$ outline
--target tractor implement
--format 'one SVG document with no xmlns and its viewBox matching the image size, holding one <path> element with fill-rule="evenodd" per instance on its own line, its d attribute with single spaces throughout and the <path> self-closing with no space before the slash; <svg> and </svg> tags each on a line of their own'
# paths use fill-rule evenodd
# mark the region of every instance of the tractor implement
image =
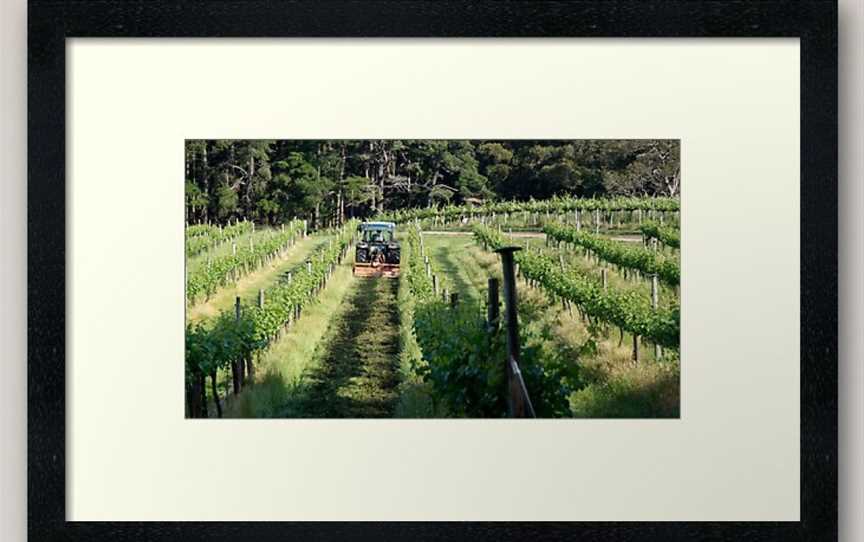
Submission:
<svg viewBox="0 0 864 542">
<path fill-rule="evenodd" d="M 400 268 L 398 264 L 391 264 L 381 263 L 377 264 L 371 263 L 361 263 L 355 262 L 353 269 L 354 276 L 361 277 L 374 277 L 399 278 Z"/>
</svg>

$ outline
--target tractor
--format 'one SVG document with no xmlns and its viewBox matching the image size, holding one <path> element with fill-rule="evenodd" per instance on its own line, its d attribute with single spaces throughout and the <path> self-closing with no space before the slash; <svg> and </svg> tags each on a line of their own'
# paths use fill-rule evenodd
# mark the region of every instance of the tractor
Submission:
<svg viewBox="0 0 864 542">
<path fill-rule="evenodd" d="M 355 259 L 353 270 L 354 276 L 367 277 L 382 277 L 394 278 L 399 276 L 400 256 L 400 246 L 395 237 L 395 224 L 391 222 L 366 222 L 359 225 L 358 230 L 360 238 L 356 246 Z"/>
</svg>

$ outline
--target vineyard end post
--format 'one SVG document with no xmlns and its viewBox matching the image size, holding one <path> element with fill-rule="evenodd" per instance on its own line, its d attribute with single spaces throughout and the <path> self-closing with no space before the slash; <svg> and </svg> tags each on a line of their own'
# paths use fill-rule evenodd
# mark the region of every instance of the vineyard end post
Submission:
<svg viewBox="0 0 864 542">
<path fill-rule="evenodd" d="M 505 318 L 507 330 L 507 338 L 508 358 L 505 362 L 507 378 L 508 411 L 511 417 L 526 417 L 525 403 L 510 360 L 514 361 L 517 367 L 520 360 L 520 351 L 518 321 L 516 285 L 514 266 L 514 253 L 522 248 L 508 245 L 495 250 L 501 255 L 503 271 L 505 310 Z"/>
</svg>

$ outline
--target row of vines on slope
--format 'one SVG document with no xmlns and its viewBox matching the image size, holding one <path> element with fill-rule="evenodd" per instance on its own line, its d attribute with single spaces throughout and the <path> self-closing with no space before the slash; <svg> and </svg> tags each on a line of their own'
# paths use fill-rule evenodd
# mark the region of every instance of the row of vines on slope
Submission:
<svg viewBox="0 0 864 542">
<path fill-rule="evenodd" d="M 294 220 L 278 231 L 274 231 L 256 244 L 251 241 L 249 246 L 239 247 L 234 253 L 225 255 L 214 259 L 194 271 L 188 273 L 186 283 L 186 298 L 188 305 L 210 297 L 219 288 L 260 267 L 283 253 L 296 242 L 296 237 L 304 233 L 304 222 L 299 220 Z"/>
<path fill-rule="evenodd" d="M 239 393 L 245 375 L 254 375 L 253 354 L 264 350 L 289 325 L 300 316 L 304 307 L 314 299 L 325 285 L 336 265 L 344 259 L 353 240 L 357 221 L 350 221 L 343 226 L 327 244 L 323 244 L 312 254 L 307 262 L 291 272 L 290 278 L 266 290 L 264 294 L 265 303 L 222 312 L 218 317 L 210 322 L 186 325 L 186 361 L 187 407 L 191 418 L 206 415 L 205 377 L 209 376 L 217 409 L 221 412 L 216 385 L 218 370 L 230 370 L 235 393 Z"/>
<path fill-rule="evenodd" d="M 648 222 L 641 225 L 640 230 L 643 236 L 647 239 L 656 239 L 665 245 L 672 248 L 680 249 L 680 236 L 679 231 L 675 228 L 665 227 L 655 222 Z"/>
<path fill-rule="evenodd" d="M 255 223 L 245 220 L 224 227 L 218 226 L 206 226 L 206 230 L 201 230 L 197 227 L 202 225 L 198 224 L 186 228 L 186 257 L 190 258 L 212 249 L 220 244 L 255 231 Z"/>
<path fill-rule="evenodd" d="M 642 211 L 675 212 L 681 208 L 678 198 L 642 198 L 630 197 L 591 199 L 567 197 L 556 197 L 545 200 L 533 200 L 521 202 L 513 201 L 492 202 L 480 205 L 469 205 L 421 208 L 393 211 L 379 215 L 379 219 L 397 222 L 405 222 L 439 217 L 448 218 L 466 216 L 526 212 L 549 212 L 556 213 L 576 210 L 585 211 Z"/>
<path fill-rule="evenodd" d="M 656 274 L 661 281 L 672 286 L 677 286 L 680 282 L 680 269 L 677 259 L 668 257 L 641 246 L 635 246 L 612 240 L 588 233 L 580 231 L 575 228 L 559 224 L 550 223 L 543 226 L 543 231 L 550 239 L 560 243 L 569 243 L 594 253 L 600 259 L 622 268 L 635 270 L 648 276 Z"/>
<path fill-rule="evenodd" d="M 507 415 L 507 400 L 505 362 L 507 358 L 506 339 L 503 332 L 488 327 L 484 317 L 484 308 L 476 301 L 464 300 L 454 308 L 436 293 L 432 279 L 434 266 L 427 272 L 419 230 L 411 226 L 402 240 L 402 280 L 407 281 L 413 304 L 414 332 L 422 357 L 412 370 L 431 385 L 437 408 L 452 417 L 502 417 Z M 524 327 L 521 331 L 523 348 L 520 364 L 524 379 L 538 416 L 549 417 L 569 415 L 568 397 L 577 381 L 578 366 L 558 360 L 543 359 L 539 339 Z"/>
<path fill-rule="evenodd" d="M 520 274 L 542 286 L 549 293 L 572 302 L 587 316 L 612 325 L 660 345 L 677 349 L 680 343 L 680 307 L 653 309 L 649 300 L 634 292 L 617 292 L 613 290 L 605 290 L 593 280 L 573 270 L 562 270 L 559 263 L 546 256 L 531 252 L 521 251 L 516 253 L 515 258 Z M 473 229 L 476 240 L 489 249 L 496 249 L 506 245 L 505 239 L 499 231 L 482 225 L 475 225 Z"/>
<path fill-rule="evenodd" d="M 185 251 L 187 257 L 195 256 L 216 246 L 221 243 L 238 237 L 254 231 L 254 222 L 244 220 L 223 227 L 219 225 L 202 224 L 198 224 L 187 226 L 185 232 Z"/>
</svg>

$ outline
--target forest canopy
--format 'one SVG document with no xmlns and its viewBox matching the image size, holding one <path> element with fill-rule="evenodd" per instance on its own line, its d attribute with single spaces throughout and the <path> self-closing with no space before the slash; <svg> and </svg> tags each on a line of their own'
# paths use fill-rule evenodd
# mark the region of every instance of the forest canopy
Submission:
<svg viewBox="0 0 864 542">
<path fill-rule="evenodd" d="M 554 196 L 599 197 L 624 196 L 677 196 L 680 189 L 680 144 L 678 140 L 264 140 L 187 140 L 185 148 L 185 180 L 186 218 L 188 223 L 214 222 L 221 223 L 243 218 L 266 224 L 277 224 L 293 218 L 310 219 L 312 228 L 341 223 L 348 218 L 372 216 L 380 212 L 404 208 L 508 200 L 545 199 Z"/>
</svg>

